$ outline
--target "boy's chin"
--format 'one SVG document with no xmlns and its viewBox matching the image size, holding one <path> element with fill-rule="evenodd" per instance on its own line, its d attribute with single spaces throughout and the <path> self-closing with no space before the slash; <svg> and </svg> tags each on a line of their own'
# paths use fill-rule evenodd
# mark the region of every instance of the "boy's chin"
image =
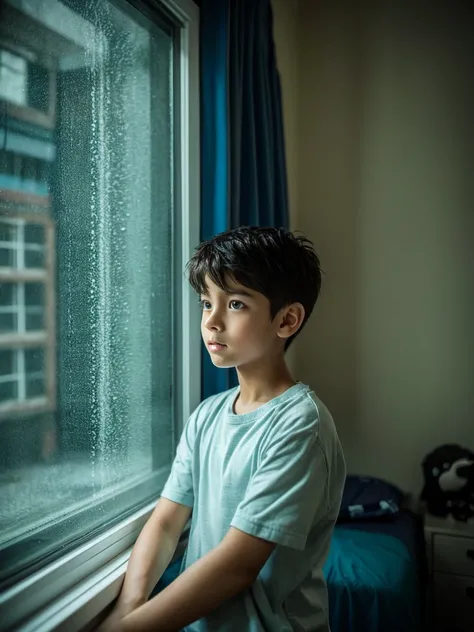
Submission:
<svg viewBox="0 0 474 632">
<path fill-rule="evenodd" d="M 219 368 L 234 368 L 236 364 L 230 363 L 229 363 L 228 359 L 227 361 L 223 358 L 221 358 L 217 357 L 210 353 L 210 357 L 211 361 L 214 365 L 215 366 Z"/>
</svg>

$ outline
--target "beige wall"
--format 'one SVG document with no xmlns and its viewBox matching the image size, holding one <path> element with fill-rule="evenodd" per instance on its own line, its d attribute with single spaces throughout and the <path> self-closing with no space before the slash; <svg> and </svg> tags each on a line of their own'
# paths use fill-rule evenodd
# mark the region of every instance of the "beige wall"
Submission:
<svg viewBox="0 0 474 632">
<path fill-rule="evenodd" d="M 274 24 L 274 35 L 278 67 L 281 79 L 287 172 L 290 219 L 291 226 L 295 223 L 299 192 L 298 179 L 298 158 L 299 147 L 298 124 L 299 92 L 299 46 L 298 39 L 300 30 L 299 21 L 299 5 L 302 0 L 273 0 Z M 296 374 L 296 341 L 287 354 L 288 366 Z"/>
<path fill-rule="evenodd" d="M 299 45 L 298 41 L 300 29 L 299 22 L 299 5 L 302 0 L 273 0 L 274 22 L 274 35 L 278 67 L 281 80 L 287 168 L 289 204 L 291 215 L 296 211 L 298 191 L 298 149 L 299 141 L 298 137 L 299 75 Z"/>
<path fill-rule="evenodd" d="M 384 476 L 414 493 L 421 487 L 421 460 L 426 453 L 443 442 L 461 442 L 474 449 L 474 265 L 473 159 L 472 22 L 469 7 L 423 9 L 420 3 L 364 9 L 359 3 L 337 8 L 337 3 L 312 0 L 273 0 L 277 53 L 283 86 L 292 229 L 302 229 L 316 244 L 326 276 L 320 305 L 295 346 L 291 360 L 299 379 L 310 382 L 333 411 L 351 471 Z"/>
</svg>

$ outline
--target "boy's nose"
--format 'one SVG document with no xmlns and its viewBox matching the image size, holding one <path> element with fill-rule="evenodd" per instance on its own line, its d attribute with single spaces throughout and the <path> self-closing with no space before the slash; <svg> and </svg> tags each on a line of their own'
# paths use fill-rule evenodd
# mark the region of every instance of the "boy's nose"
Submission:
<svg viewBox="0 0 474 632">
<path fill-rule="evenodd" d="M 223 322 L 216 311 L 210 313 L 205 323 L 207 328 L 210 330 L 218 331 L 222 331 L 223 329 Z"/>
</svg>

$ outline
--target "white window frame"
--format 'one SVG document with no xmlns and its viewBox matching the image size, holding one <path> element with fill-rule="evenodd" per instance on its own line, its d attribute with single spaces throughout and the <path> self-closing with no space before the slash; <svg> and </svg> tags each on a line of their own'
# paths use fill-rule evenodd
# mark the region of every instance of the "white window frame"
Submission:
<svg viewBox="0 0 474 632">
<path fill-rule="evenodd" d="M 49 216 L 20 213 L 2 216 L 2 224 L 9 224 L 16 228 L 15 239 L 10 241 L 0 241 L 0 247 L 11 250 L 16 254 L 13 267 L 0 267 L 0 283 L 7 282 L 15 285 L 17 294 L 15 306 L 0 308 L 0 312 L 17 314 L 17 325 L 14 331 L 0 334 L 0 350 L 10 350 L 15 353 L 17 368 L 16 375 L 0 377 L 0 382 L 14 381 L 8 378 L 16 377 L 18 392 L 17 398 L 0 402 L 0 421 L 10 418 L 12 413 L 31 414 L 53 411 L 56 405 L 55 387 L 56 367 L 54 352 L 55 326 L 54 307 L 55 299 L 53 281 L 55 272 L 52 254 L 54 247 L 54 226 Z M 45 379 L 45 391 L 42 395 L 26 397 L 25 351 L 32 348 L 41 348 L 45 355 L 45 371 L 40 374 Z M 43 307 L 26 306 L 25 297 L 25 284 L 28 282 L 42 283 L 44 287 L 44 303 Z M 43 226 L 45 239 L 44 244 L 32 244 L 25 242 L 25 226 L 34 224 Z M 44 266 L 40 268 L 25 267 L 25 252 L 34 250 L 44 252 Z M 40 330 L 26 330 L 26 316 L 32 313 L 42 313 L 45 317 L 45 328 Z M 27 374 L 30 378 L 35 375 Z"/>
<path fill-rule="evenodd" d="M 22 581 L 0 595 L 0 619 L 3 629 L 17 629 L 20 625 L 23 632 L 49 632 L 63 630 L 74 632 L 93 628 L 94 622 L 118 595 L 134 543 L 156 505 L 157 499 L 115 527 Z M 200 401 L 201 373 L 200 369 L 201 343 L 198 323 L 200 317 L 198 303 L 188 283 L 184 282 L 184 266 L 192 255 L 200 234 L 200 148 L 199 125 L 199 7 L 191 0 L 159 0 L 180 25 L 179 36 L 180 95 L 179 102 L 180 173 L 175 202 L 180 210 L 180 252 L 176 253 L 181 266 L 181 275 L 177 275 L 176 283 L 180 286 L 180 318 L 176 326 L 176 334 L 180 341 L 180 372 L 179 379 L 182 396 L 177 432 L 181 433 L 183 424 Z"/>
</svg>

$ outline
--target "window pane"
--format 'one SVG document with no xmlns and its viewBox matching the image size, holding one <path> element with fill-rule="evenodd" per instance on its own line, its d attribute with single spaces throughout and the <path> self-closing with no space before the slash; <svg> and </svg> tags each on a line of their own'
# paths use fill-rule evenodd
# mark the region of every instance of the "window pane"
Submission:
<svg viewBox="0 0 474 632">
<path fill-rule="evenodd" d="M 24 239 L 25 243 L 39 244 L 40 245 L 44 244 L 44 225 L 32 224 L 27 223 L 24 228 Z"/>
<path fill-rule="evenodd" d="M 43 268 L 45 264 L 44 251 L 42 250 L 34 250 L 26 249 L 24 254 L 25 260 L 25 268 Z"/>
<path fill-rule="evenodd" d="M 16 373 L 16 352 L 12 350 L 0 350 L 0 376 L 4 376 L 9 375 Z"/>
<path fill-rule="evenodd" d="M 31 378 L 27 376 L 26 381 L 26 395 L 27 399 L 44 396 L 46 391 L 45 386 L 45 382 L 44 377 L 37 377 Z"/>
<path fill-rule="evenodd" d="M 16 267 L 16 260 L 17 262 L 16 254 L 16 250 L 12 248 L 8 248 L 0 247 L 0 267 Z"/>
<path fill-rule="evenodd" d="M 25 306 L 42 306 L 44 303 L 44 284 L 40 283 L 25 283 Z"/>
<path fill-rule="evenodd" d="M 0 97 L 15 104 L 26 105 L 27 69 L 27 60 L 6 50 L 0 50 Z"/>
<path fill-rule="evenodd" d="M 16 400 L 18 397 L 18 386 L 17 381 L 10 381 L 6 382 L 0 382 L 0 405 L 11 400 Z"/>
<path fill-rule="evenodd" d="M 17 318 L 16 313 L 9 313 L 11 312 L 3 313 L 0 312 L 0 334 L 16 332 L 18 327 Z"/>
<path fill-rule="evenodd" d="M 45 284 L 24 283 L 25 306 L 19 316 L 29 334 L 36 328 L 49 331 L 42 351 L 26 349 L 20 357 L 18 386 L 19 402 L 48 394 L 47 407 L 16 413 L 14 423 L 4 423 L 0 435 L 0 470 L 22 472 L 15 484 L 0 487 L 0 547 L 2 554 L 0 589 L 75 547 L 81 538 L 90 537 L 129 515 L 145 503 L 157 498 L 168 474 L 174 453 L 174 413 L 172 324 L 175 295 L 172 282 L 173 168 L 173 82 L 175 77 L 173 32 L 164 15 L 154 24 L 125 2 L 119 8 L 107 0 L 88 2 L 69 0 L 44 4 L 44 11 L 20 18 L 30 3 L 15 3 L 15 20 L 2 31 L 26 45 L 33 33 L 39 39 L 31 43 L 41 60 L 50 60 L 55 73 L 55 131 L 49 135 L 39 126 L 24 147 L 36 158 L 50 163 L 51 200 L 27 213 L 43 213 L 54 229 L 55 252 L 48 253 L 43 232 L 24 225 L 24 267 L 44 267 L 46 253 L 54 262 L 55 276 L 47 280 L 54 292 L 54 309 L 40 313 L 34 308 L 45 305 Z M 42 253 L 32 247 L 42 242 Z M 35 103 L 46 106 L 40 95 Z"/>
<path fill-rule="evenodd" d="M 17 297 L 17 287 L 15 283 L 2 282 L 0 285 L 0 307 L 4 307 L 16 305 Z"/>
<path fill-rule="evenodd" d="M 41 331 L 45 329 L 44 313 L 40 312 L 32 312 L 26 309 L 25 321 L 25 325 L 26 331 Z"/>
<path fill-rule="evenodd" d="M 16 240 L 17 231 L 17 227 L 16 225 L 0 221 L 0 241 L 4 241 L 7 242 Z"/>
<path fill-rule="evenodd" d="M 26 373 L 33 373 L 40 372 L 44 370 L 44 350 L 40 348 L 38 349 L 29 349 L 25 351 L 25 369 Z"/>
</svg>

